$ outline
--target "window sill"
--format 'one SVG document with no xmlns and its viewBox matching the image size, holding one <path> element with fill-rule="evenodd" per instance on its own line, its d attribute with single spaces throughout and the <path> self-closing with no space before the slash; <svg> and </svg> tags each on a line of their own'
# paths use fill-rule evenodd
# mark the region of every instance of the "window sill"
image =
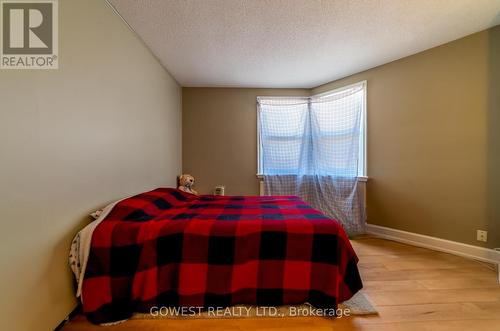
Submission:
<svg viewBox="0 0 500 331">
<path fill-rule="evenodd" d="M 364 176 L 358 176 L 357 178 L 358 182 L 367 182 L 369 178 L 370 177 Z M 256 175 L 257 179 L 262 180 L 264 179 L 264 175 L 260 174 L 258 174 Z"/>
</svg>

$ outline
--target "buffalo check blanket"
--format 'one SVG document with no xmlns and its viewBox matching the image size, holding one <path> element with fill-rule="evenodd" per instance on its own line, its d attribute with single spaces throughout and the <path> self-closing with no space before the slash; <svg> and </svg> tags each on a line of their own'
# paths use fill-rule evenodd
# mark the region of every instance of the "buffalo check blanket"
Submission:
<svg viewBox="0 0 500 331">
<path fill-rule="evenodd" d="M 161 188 L 120 201 L 97 226 L 92 235 L 89 255 L 83 280 L 82 295 L 83 309 L 89 319 L 96 324 L 127 319 L 135 312 L 148 312 L 152 307 L 169 306 L 196 307 L 225 307 L 237 304 L 273 305 L 296 304 L 307 302 L 317 307 L 336 308 L 338 304 L 354 295 L 363 286 L 357 268 L 358 259 L 344 231 L 338 222 L 328 218 L 296 197 L 292 196 L 249 197 L 245 196 L 197 196 L 174 189 Z"/>
</svg>

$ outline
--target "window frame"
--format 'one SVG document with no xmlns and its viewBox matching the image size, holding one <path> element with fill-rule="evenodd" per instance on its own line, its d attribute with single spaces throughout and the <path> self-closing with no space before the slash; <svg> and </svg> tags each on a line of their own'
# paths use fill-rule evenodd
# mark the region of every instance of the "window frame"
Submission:
<svg viewBox="0 0 500 331">
<path fill-rule="evenodd" d="M 257 177 L 262 179 L 264 175 L 262 172 L 262 163 L 261 154 L 262 144 L 260 128 L 260 119 L 258 99 L 261 98 L 304 98 L 310 101 L 314 98 L 326 97 L 333 94 L 339 93 L 352 87 L 361 85 L 364 93 L 363 98 L 360 130 L 358 176 L 357 174 L 358 181 L 367 181 L 368 177 L 367 168 L 367 107 L 367 81 L 364 80 L 338 88 L 309 96 L 280 96 L 276 97 L 270 96 L 257 96 L 257 120 L 256 124 L 257 128 Z"/>
</svg>

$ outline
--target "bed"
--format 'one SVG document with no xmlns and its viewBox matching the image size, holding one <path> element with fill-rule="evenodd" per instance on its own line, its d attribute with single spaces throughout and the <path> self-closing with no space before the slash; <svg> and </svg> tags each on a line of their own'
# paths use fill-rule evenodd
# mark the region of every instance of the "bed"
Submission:
<svg viewBox="0 0 500 331">
<path fill-rule="evenodd" d="M 295 196 L 230 196 L 194 195 L 170 188 L 161 188 L 124 199 L 106 208 L 99 218 L 89 225 L 76 236 L 72 246 L 74 270 L 79 284 L 77 295 L 81 295 L 84 313 L 93 323 L 106 323 L 129 318 L 135 312 L 149 312 L 152 307 L 226 307 L 238 304 L 250 304 L 268 306 L 307 303 L 320 308 L 337 308 L 338 304 L 352 297 L 362 286 L 357 266 L 358 259 L 341 225 L 312 208 Z"/>
</svg>

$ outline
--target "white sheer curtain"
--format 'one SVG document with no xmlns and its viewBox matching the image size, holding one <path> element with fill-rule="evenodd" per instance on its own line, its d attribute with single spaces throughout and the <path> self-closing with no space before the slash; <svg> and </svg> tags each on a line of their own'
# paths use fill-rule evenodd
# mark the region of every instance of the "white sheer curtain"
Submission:
<svg viewBox="0 0 500 331">
<path fill-rule="evenodd" d="M 291 97 L 258 98 L 259 171 L 264 177 L 264 194 L 269 195 L 297 195 L 313 206 L 331 217 L 340 221 L 350 235 L 363 233 L 365 229 L 365 217 L 360 198 L 357 178 L 364 167 L 362 145 L 365 93 L 365 82 L 332 93 L 318 96 L 301 98 Z"/>
</svg>

